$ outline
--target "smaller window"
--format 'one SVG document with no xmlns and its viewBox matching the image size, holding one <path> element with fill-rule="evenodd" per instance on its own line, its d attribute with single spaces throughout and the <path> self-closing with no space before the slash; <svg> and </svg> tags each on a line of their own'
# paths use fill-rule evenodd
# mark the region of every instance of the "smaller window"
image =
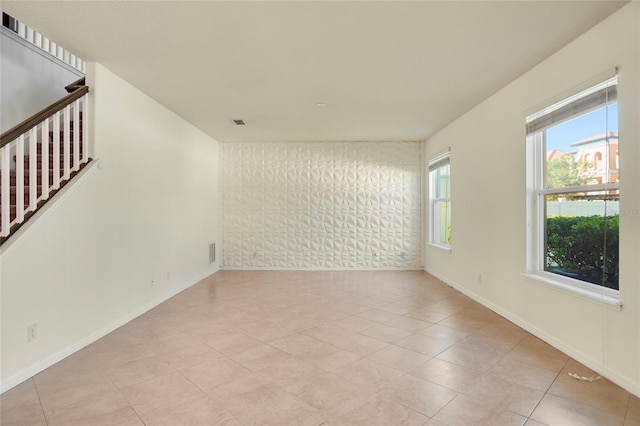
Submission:
<svg viewBox="0 0 640 426">
<path fill-rule="evenodd" d="M 600 152 L 596 152 L 595 156 L 594 157 L 594 165 L 596 170 L 599 171 L 601 170 L 603 166 L 602 163 L 602 155 Z"/>
<path fill-rule="evenodd" d="M 433 159 L 429 163 L 429 222 L 430 226 L 429 241 L 430 243 L 449 250 L 451 246 L 451 196 L 450 161 L 449 152 Z"/>
</svg>

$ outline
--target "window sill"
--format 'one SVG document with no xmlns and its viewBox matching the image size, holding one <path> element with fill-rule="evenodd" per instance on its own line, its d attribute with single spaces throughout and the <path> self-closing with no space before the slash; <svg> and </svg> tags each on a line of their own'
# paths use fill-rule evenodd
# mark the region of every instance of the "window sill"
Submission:
<svg viewBox="0 0 640 426">
<path fill-rule="evenodd" d="M 532 281 L 543 284 L 566 293 L 578 296 L 584 299 L 604 305 L 612 309 L 621 310 L 623 305 L 622 301 L 617 297 L 605 294 L 566 283 L 559 280 L 555 280 L 539 274 L 531 273 L 524 273 L 521 275 Z"/>
<path fill-rule="evenodd" d="M 451 247 L 450 245 L 446 245 L 434 243 L 427 243 L 427 246 L 436 248 L 447 252 L 451 253 Z"/>
</svg>

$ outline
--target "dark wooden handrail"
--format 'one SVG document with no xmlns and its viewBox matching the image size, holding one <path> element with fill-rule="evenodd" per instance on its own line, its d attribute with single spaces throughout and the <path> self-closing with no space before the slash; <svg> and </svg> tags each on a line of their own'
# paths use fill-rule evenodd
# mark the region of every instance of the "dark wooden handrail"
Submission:
<svg viewBox="0 0 640 426">
<path fill-rule="evenodd" d="M 22 134 L 29 130 L 73 102 L 89 92 L 89 86 L 82 86 L 63 98 L 49 106 L 0 135 L 0 147 L 4 146 L 16 139 Z"/>
<path fill-rule="evenodd" d="M 85 86 L 86 77 L 83 77 L 65 86 L 65 90 L 69 93 L 71 93 L 80 88 Z"/>
</svg>

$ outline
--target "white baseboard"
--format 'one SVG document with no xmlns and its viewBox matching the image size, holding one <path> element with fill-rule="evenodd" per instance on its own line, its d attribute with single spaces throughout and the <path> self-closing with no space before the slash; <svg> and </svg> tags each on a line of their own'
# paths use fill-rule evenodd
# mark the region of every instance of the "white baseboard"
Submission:
<svg viewBox="0 0 640 426">
<path fill-rule="evenodd" d="M 62 350 L 51 355 L 39 362 L 24 369 L 0 382 L 0 394 L 5 392 L 34 376 L 44 370 L 101 338 L 155 307 L 174 296 L 219 271 L 219 268 L 216 268 L 188 281 L 180 286 L 171 289 L 166 293 L 127 315 L 115 321 L 70 345 Z"/>
<path fill-rule="evenodd" d="M 587 367 L 610 380 L 631 393 L 640 396 L 640 383 L 636 382 L 625 376 L 613 370 L 603 367 L 602 363 L 568 345 L 544 331 L 514 314 L 505 310 L 465 287 L 426 267 L 424 270 L 435 277 L 479 303 L 488 308 L 525 330 L 551 345 Z"/>
<path fill-rule="evenodd" d="M 228 271 L 303 271 L 301 272 L 308 271 L 420 271 L 425 270 L 421 267 L 410 268 L 398 267 L 254 267 L 248 266 L 242 267 L 228 266 L 224 266 L 220 269 Z"/>
</svg>

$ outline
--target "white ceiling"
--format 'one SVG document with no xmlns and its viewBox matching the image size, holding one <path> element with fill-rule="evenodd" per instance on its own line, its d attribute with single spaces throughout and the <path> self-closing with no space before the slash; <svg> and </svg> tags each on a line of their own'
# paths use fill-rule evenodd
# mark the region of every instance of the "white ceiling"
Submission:
<svg viewBox="0 0 640 426">
<path fill-rule="evenodd" d="M 426 138 L 510 82 L 621 7 L 626 2 L 608 1 L 427 1 L 346 2 L 332 1 L 257 2 L 171 1 L 2 1 L 2 9 L 87 60 L 100 63 L 219 141 L 421 140 Z M 248 125 L 237 128 L 230 119 L 243 118 Z M 320 102 L 327 103 L 323 109 L 315 105 Z"/>
</svg>

